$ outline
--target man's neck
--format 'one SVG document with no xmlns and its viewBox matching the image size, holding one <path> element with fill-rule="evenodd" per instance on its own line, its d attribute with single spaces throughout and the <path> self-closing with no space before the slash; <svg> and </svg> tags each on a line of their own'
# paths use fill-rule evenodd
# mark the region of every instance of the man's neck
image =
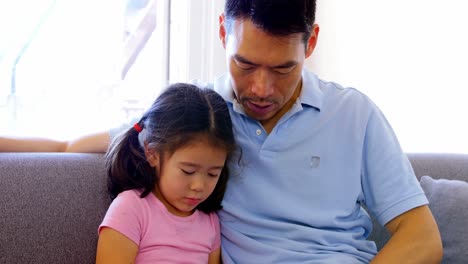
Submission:
<svg viewBox="0 0 468 264">
<path fill-rule="evenodd" d="M 302 80 L 301 80 L 296 88 L 294 93 L 291 98 L 275 115 L 270 118 L 266 120 L 260 121 L 260 122 L 267 133 L 270 134 L 270 133 L 284 114 L 288 112 L 292 107 L 301 94 L 302 84 Z"/>
</svg>

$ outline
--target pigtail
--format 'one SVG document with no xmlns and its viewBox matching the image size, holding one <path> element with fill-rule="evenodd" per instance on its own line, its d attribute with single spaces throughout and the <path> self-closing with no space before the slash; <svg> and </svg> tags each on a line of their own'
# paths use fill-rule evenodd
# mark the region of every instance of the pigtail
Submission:
<svg viewBox="0 0 468 264">
<path fill-rule="evenodd" d="M 142 189 L 143 191 L 141 197 L 148 195 L 153 189 L 155 182 L 155 171 L 146 160 L 143 146 L 139 141 L 138 135 L 144 127 L 143 117 L 142 120 L 129 129 L 124 133 L 120 135 L 112 142 L 108 151 L 105 156 L 106 168 L 108 179 L 107 178 L 108 191 L 112 200 L 121 192 L 132 189 Z"/>
</svg>

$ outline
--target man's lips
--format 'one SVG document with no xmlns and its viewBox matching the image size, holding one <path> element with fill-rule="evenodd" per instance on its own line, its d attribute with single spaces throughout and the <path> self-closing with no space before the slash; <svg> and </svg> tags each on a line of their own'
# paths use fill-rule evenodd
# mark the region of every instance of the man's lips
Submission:
<svg viewBox="0 0 468 264">
<path fill-rule="evenodd" d="M 263 115 L 269 112 L 273 109 L 274 105 L 274 104 L 269 102 L 265 103 L 255 102 L 250 101 L 246 101 L 246 104 L 249 109 L 257 114 L 262 115 Z"/>
</svg>

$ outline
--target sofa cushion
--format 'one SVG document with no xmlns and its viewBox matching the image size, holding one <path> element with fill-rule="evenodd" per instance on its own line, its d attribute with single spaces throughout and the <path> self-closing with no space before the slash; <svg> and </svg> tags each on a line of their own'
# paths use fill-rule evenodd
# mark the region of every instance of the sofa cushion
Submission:
<svg viewBox="0 0 468 264">
<path fill-rule="evenodd" d="M 107 192 L 103 156 L 99 154 L 43 153 L 7 153 L 0 156 L 0 263 L 54 263 L 80 264 L 95 263 L 96 250 L 98 237 L 97 229 L 103 218 L 110 202 Z"/>
<path fill-rule="evenodd" d="M 438 224 L 441 235 L 444 248 L 444 252 L 443 263 L 449 263 L 453 264 L 460 263 L 466 263 L 468 256 L 468 183 L 463 181 L 443 179 L 434 179 L 429 176 L 422 176 L 420 182 L 423 189 L 429 201 L 429 206 Z"/>
</svg>

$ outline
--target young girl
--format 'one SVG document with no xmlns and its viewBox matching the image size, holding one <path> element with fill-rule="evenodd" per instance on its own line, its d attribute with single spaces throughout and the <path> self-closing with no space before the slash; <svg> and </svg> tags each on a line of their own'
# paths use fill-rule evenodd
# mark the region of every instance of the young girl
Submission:
<svg viewBox="0 0 468 264">
<path fill-rule="evenodd" d="M 113 200 L 99 229 L 96 263 L 220 263 L 220 234 L 218 218 L 215 211 L 220 209 L 228 177 L 226 161 L 234 149 L 234 139 L 230 117 L 225 101 L 214 91 L 197 87 L 189 84 L 175 84 L 168 87 L 158 98 L 137 124 L 116 139 L 110 147 L 106 155 L 106 163 L 109 191 Z"/>
</svg>

